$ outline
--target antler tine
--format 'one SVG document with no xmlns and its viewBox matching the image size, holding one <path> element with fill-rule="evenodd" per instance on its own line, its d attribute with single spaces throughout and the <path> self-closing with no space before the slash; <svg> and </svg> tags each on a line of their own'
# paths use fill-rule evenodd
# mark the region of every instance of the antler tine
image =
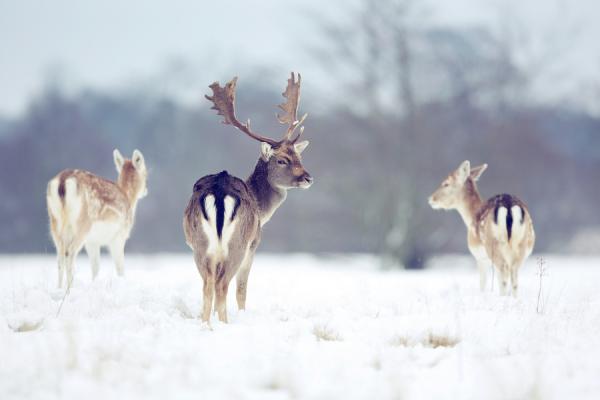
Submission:
<svg viewBox="0 0 600 400">
<path fill-rule="evenodd" d="M 306 113 L 299 122 L 297 119 L 297 113 L 300 96 L 301 76 L 302 75 L 298 74 L 298 80 L 296 81 L 294 72 L 291 72 L 291 76 L 288 82 L 286 89 L 281 95 L 287 100 L 278 106 L 284 113 L 281 117 L 278 113 L 277 117 L 280 123 L 289 125 L 288 129 L 283 139 L 294 142 L 300 137 L 302 130 L 300 132 L 293 140 L 291 138 L 296 128 L 302 124 L 307 115 Z"/>
<path fill-rule="evenodd" d="M 217 82 L 215 82 L 208 87 L 213 90 L 213 96 L 205 95 L 205 98 L 213 103 L 211 109 L 216 110 L 218 115 L 223 116 L 223 120 L 222 123 L 232 125 L 252 138 L 259 141 L 268 143 L 275 147 L 280 145 L 283 140 L 279 141 L 269 138 L 253 132 L 250 129 L 250 124 L 249 120 L 245 125 L 239 122 L 235 114 L 235 92 L 237 80 L 237 77 L 235 77 L 223 87 Z"/>
<path fill-rule="evenodd" d="M 294 125 L 290 128 L 289 132 L 286 136 L 292 143 L 298 142 L 297 141 L 303 133 L 304 131 L 304 126 L 301 125 L 305 122 L 303 121 L 308 117 L 308 113 L 305 113 L 300 119 L 299 121 L 296 121 Z M 294 139 L 289 139 L 290 138 L 297 127 L 301 127 L 298 133 Z"/>
</svg>

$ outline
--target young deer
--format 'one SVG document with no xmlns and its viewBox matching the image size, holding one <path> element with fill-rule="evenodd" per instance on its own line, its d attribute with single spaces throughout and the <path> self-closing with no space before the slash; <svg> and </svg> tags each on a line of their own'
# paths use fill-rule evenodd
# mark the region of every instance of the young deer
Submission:
<svg viewBox="0 0 600 400">
<path fill-rule="evenodd" d="M 143 156 L 140 151 L 135 150 L 131 160 L 124 158 L 116 148 L 113 153 L 115 165 L 118 173 L 118 179 L 116 183 L 82 170 L 64 170 L 49 181 L 47 188 L 47 205 L 50 223 L 51 235 L 57 251 L 58 261 L 58 287 L 61 288 L 65 269 L 67 276 L 67 289 L 72 285 L 74 260 L 84 245 L 91 262 L 93 278 L 97 276 L 101 246 L 108 246 L 115 262 L 118 275 L 123 276 L 124 260 L 124 248 L 133 226 L 137 202 L 147 194 L 146 184 L 147 172 Z"/>
<path fill-rule="evenodd" d="M 497 195 L 484 202 L 479 195 L 476 183 L 487 167 L 487 163 L 471 169 L 469 161 L 465 161 L 444 180 L 441 185 L 429 198 L 429 203 L 433 209 L 457 209 L 468 229 L 468 248 L 477 261 L 480 277 L 480 289 L 484 291 L 486 284 L 486 272 L 489 265 L 493 264 L 499 270 L 498 277 L 501 295 L 506 295 L 509 276 L 511 281 L 513 296 L 517 297 L 518 281 L 518 269 L 533 250 L 535 237 L 532 220 L 525 203 L 516 197 L 508 194 Z"/>
<path fill-rule="evenodd" d="M 297 121 L 297 115 L 301 78 L 299 74 L 297 82 L 293 72 L 283 95 L 287 101 L 279 106 L 284 114 L 278 117 L 280 123 L 289 125 L 287 131 L 282 140 L 277 141 L 251 131 L 249 123 L 241 124 L 235 114 L 235 92 L 237 77 L 222 87 L 216 82 L 210 85 L 214 96 L 206 96 L 219 115 L 223 116 L 223 123 L 231 125 L 261 143 L 261 155 L 250 177 L 245 181 L 230 175 L 225 171 L 200 178 L 195 184 L 183 218 L 183 227 L 187 243 L 194 252 L 194 259 L 203 281 L 203 302 L 202 321 L 209 322 L 214 297 L 216 311 L 221 321 L 227 322 L 226 298 L 230 281 L 237 273 L 237 303 L 240 310 L 245 308 L 247 284 L 254 254 L 259 243 L 262 228 L 286 198 L 287 190 L 291 188 L 309 188 L 314 181 L 302 165 L 301 154 L 307 147 L 308 141 L 297 142 L 303 131 L 303 126 L 294 137 L 294 132 L 306 118 L 306 114 Z"/>
</svg>

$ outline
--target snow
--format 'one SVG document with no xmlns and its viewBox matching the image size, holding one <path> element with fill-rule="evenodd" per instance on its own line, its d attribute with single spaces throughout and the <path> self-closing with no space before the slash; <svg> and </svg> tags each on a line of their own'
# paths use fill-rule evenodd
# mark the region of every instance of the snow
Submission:
<svg viewBox="0 0 600 400">
<path fill-rule="evenodd" d="M 56 290 L 56 265 L 52 256 L 0 256 L 0 398 L 54 399 L 58 398 L 231 399 L 443 399 L 600 398 L 600 271 L 598 258 L 545 257 L 547 272 L 542 278 L 541 312 L 537 312 L 540 276 L 533 256 L 521 271 L 519 298 L 501 297 L 489 291 L 481 294 L 474 260 L 460 256 L 441 257 L 433 261 L 433 268 L 422 272 L 381 270 L 375 258 L 368 256 L 257 255 L 249 282 L 247 311 L 238 312 L 233 289 L 228 300 L 229 324 L 221 324 L 214 316 L 210 326 L 199 321 L 201 305 L 201 281 L 189 253 L 185 255 L 126 256 L 126 278 L 117 278 L 110 258 L 103 258 L 99 278 L 92 283 L 89 262 L 83 255 L 78 258 L 75 283 L 57 316 L 64 292 Z"/>
</svg>

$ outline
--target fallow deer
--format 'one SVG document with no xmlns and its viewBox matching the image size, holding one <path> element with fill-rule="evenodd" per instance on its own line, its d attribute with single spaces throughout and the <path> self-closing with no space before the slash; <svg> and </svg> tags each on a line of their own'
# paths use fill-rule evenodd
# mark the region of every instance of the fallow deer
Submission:
<svg viewBox="0 0 600 400">
<path fill-rule="evenodd" d="M 62 287 L 65 268 L 67 277 L 67 291 L 72 285 L 74 260 L 84 245 L 90 259 L 93 278 L 97 277 L 101 246 L 108 246 L 116 267 L 118 275 L 122 276 L 124 272 L 124 247 L 132 229 L 138 200 L 147 194 L 146 182 L 147 171 L 143 155 L 138 149 L 134 151 L 131 160 L 124 158 L 116 148 L 113 153 L 114 161 L 118 174 L 118 179 L 116 183 L 83 170 L 71 169 L 64 170 L 49 181 L 47 188 L 47 204 L 51 235 L 56 248 L 58 260 L 58 288 Z"/>
<path fill-rule="evenodd" d="M 429 199 L 429 203 L 433 209 L 457 209 L 468 229 L 468 248 L 477 261 L 480 277 L 480 289 L 484 291 L 486 284 L 486 274 L 488 266 L 493 265 L 497 269 L 501 295 L 507 294 L 508 281 L 510 276 L 513 296 L 517 297 L 518 281 L 518 271 L 523 262 L 531 253 L 534 247 L 535 237 L 531 216 L 525 203 L 516 197 L 508 194 L 497 195 L 484 202 L 478 191 L 476 183 L 487 167 L 487 163 L 471 169 L 469 161 L 464 161 L 458 168 L 447 177 Z"/>
<path fill-rule="evenodd" d="M 261 154 L 252 174 L 244 181 L 225 172 L 201 177 L 195 184 L 183 218 L 183 227 L 187 243 L 194 252 L 194 259 L 203 281 L 203 302 L 202 321 L 209 322 L 213 302 L 220 321 L 227 322 L 226 298 L 230 281 L 237 274 L 237 303 L 240 310 L 245 309 L 248 278 L 255 252 L 260 240 L 262 227 L 269 221 L 273 214 L 286 198 L 288 188 L 309 188 L 314 180 L 302 165 L 301 154 L 307 147 L 308 141 L 298 142 L 304 127 L 300 127 L 307 115 L 297 119 L 301 79 L 292 73 L 284 93 L 285 102 L 278 107 L 284 112 L 278 119 L 280 123 L 289 125 L 282 140 L 273 140 L 250 130 L 249 121 L 245 124 L 239 122 L 235 113 L 235 94 L 237 78 L 234 78 L 223 87 L 217 82 L 209 86 L 214 95 L 205 97 L 213 103 L 213 108 L 223 119 L 223 123 L 232 126 L 261 143 Z"/>
</svg>

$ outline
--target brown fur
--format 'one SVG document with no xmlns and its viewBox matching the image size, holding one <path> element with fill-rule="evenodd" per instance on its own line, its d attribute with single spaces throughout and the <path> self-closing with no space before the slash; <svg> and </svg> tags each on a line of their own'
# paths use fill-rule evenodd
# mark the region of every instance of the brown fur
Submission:
<svg viewBox="0 0 600 400">
<path fill-rule="evenodd" d="M 202 321 L 209 321 L 210 315 L 214 296 L 215 301 L 214 308 L 219 315 L 220 321 L 227 322 L 226 300 L 230 281 L 237 273 L 237 300 L 239 309 L 245 309 L 247 281 L 253 257 L 260 240 L 260 212 L 254 197 L 245 183 L 235 177 L 231 177 L 230 193 L 236 193 L 239 197 L 239 203 L 235 217 L 236 223 L 236 229 L 229 242 L 227 257 L 208 254 L 209 240 L 201 228 L 203 216 L 200 202 L 203 197 L 212 193 L 212 188 L 209 184 L 213 174 L 200 179 L 195 185 L 193 193 L 185 210 L 183 225 L 186 242 L 194 251 L 194 258 L 199 272 L 203 280 L 203 291 L 204 295 L 203 304 Z"/>
<path fill-rule="evenodd" d="M 283 113 L 277 116 L 280 122 L 289 126 L 282 140 L 275 140 L 252 131 L 249 123 L 241 124 L 235 114 L 235 90 L 238 78 L 234 78 L 223 87 L 217 81 L 210 86 L 214 95 L 205 97 L 213 104 L 212 108 L 223 118 L 223 123 L 233 126 L 255 140 L 261 142 L 261 156 L 253 172 L 246 182 L 231 176 L 224 171 L 219 174 L 205 176 L 196 182 L 193 193 L 184 214 L 183 227 L 187 244 L 192 248 L 196 265 L 202 277 L 204 301 L 202 316 L 203 321 L 209 322 L 213 296 L 216 300 L 215 307 L 221 321 L 227 322 L 226 299 L 229 282 L 237 274 L 237 300 L 239 309 L 245 309 L 247 282 L 254 254 L 260 240 L 261 227 L 268 222 L 275 211 L 285 200 L 288 188 L 308 188 L 314 180 L 303 168 L 300 155 L 309 141 L 297 142 L 304 130 L 301 126 L 307 115 L 297 119 L 301 77 L 291 73 L 286 90 L 282 93 L 286 101 L 278 106 Z M 294 131 L 300 127 L 298 134 L 294 138 Z"/>
<path fill-rule="evenodd" d="M 229 283 L 233 277 L 237 275 L 237 286 L 236 297 L 239 310 L 245 309 L 248 278 L 255 252 L 260 242 L 262 226 L 267 223 L 275 211 L 285 200 L 288 188 L 303 187 L 304 180 L 312 179 L 302 166 L 300 154 L 294 151 L 293 145 L 286 144 L 274 149 L 270 149 L 271 153 L 262 155 L 258 161 L 253 172 L 245 182 L 227 174 L 227 179 L 221 185 L 220 189 L 240 202 L 234 218 L 235 230 L 228 243 L 227 256 L 208 254 L 209 239 L 202 227 L 204 217 L 201 207 L 201 201 L 208 195 L 215 193 L 215 183 L 218 175 L 208 175 L 198 180 L 194 186 L 194 190 L 184 213 L 183 227 L 187 243 L 194 252 L 194 260 L 203 280 L 203 301 L 202 321 L 209 321 L 213 298 L 215 299 L 215 309 L 221 321 L 227 322 L 226 300 Z M 285 159 L 288 163 L 284 165 L 277 163 L 281 159 Z"/>
<path fill-rule="evenodd" d="M 485 164 L 471 169 L 469 161 L 465 161 L 458 169 L 449 175 L 428 200 L 433 208 L 456 209 L 462 217 L 468 232 L 467 240 L 469 250 L 476 259 L 480 272 L 480 284 L 482 291 L 485 287 L 486 271 L 491 263 L 498 269 L 499 273 L 500 290 L 502 294 L 506 293 L 509 276 L 512 284 L 512 294 L 516 296 L 518 285 L 518 270 L 524 261 L 532 252 L 535 242 L 535 235 L 529 210 L 523 201 L 514 196 L 507 195 L 495 196 L 484 202 L 481 197 L 477 188 L 476 182 L 487 167 Z M 500 201 L 501 197 L 509 200 L 513 206 L 519 206 L 523 211 L 522 221 L 513 221 L 513 230 L 517 230 L 518 235 L 512 237 L 508 234 L 505 221 L 495 221 L 495 210 L 502 205 Z M 507 209 L 508 214 L 512 211 Z"/>
<path fill-rule="evenodd" d="M 141 153 L 134 153 L 134 157 L 139 154 L 134 162 L 125 159 L 115 150 L 115 162 L 119 171 L 119 177 L 116 183 L 82 170 L 64 170 L 49 181 L 47 189 L 47 201 L 51 235 L 57 251 L 59 268 L 58 287 L 62 286 L 63 273 L 66 268 L 69 286 L 72 281 L 72 271 L 74 259 L 84 245 L 91 259 L 93 276 L 98 273 L 99 254 L 100 246 L 108 245 L 116 262 L 118 275 L 123 275 L 123 254 L 125 242 L 129 237 L 133 225 L 136 206 L 139 198 L 143 197 L 146 186 L 146 168 Z M 120 158 L 117 164 L 117 152 Z"/>
</svg>

